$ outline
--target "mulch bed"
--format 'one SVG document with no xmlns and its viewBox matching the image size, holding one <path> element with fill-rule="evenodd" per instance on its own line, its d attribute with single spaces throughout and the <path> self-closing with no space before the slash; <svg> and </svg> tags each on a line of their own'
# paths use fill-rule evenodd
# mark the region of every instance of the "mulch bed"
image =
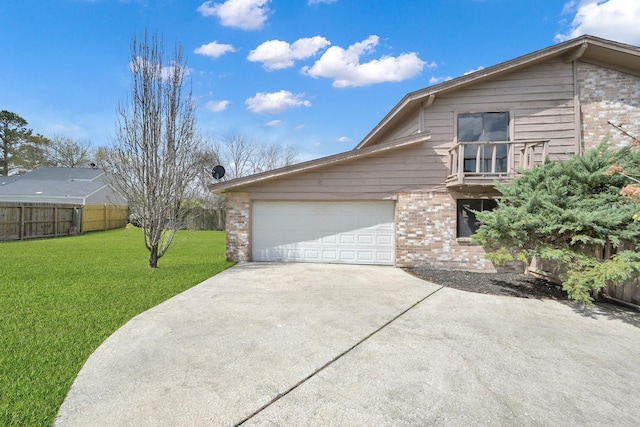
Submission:
<svg viewBox="0 0 640 427">
<path fill-rule="evenodd" d="M 560 285 L 528 275 L 513 273 L 483 273 L 463 271 L 422 268 L 404 268 L 407 272 L 424 280 L 441 285 L 465 291 L 487 294 L 539 299 L 556 299 L 560 300 L 567 299 L 567 295 Z"/>
</svg>

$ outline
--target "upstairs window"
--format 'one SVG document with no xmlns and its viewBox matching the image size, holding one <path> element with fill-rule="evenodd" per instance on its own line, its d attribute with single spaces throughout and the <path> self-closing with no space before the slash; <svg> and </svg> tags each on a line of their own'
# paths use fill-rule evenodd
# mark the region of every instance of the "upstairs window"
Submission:
<svg viewBox="0 0 640 427">
<path fill-rule="evenodd" d="M 473 144 L 477 142 L 489 143 L 494 142 L 504 142 L 509 141 L 509 127 L 510 117 L 508 112 L 489 112 L 485 113 L 463 113 L 458 115 L 457 122 L 457 134 L 458 142 L 464 144 L 463 154 L 464 158 L 463 168 L 465 173 L 502 173 L 507 171 L 508 148 L 506 144 Z"/>
<path fill-rule="evenodd" d="M 458 135 L 458 142 L 462 143 L 467 142 L 486 142 L 509 141 L 509 112 L 489 112 L 487 113 L 462 113 L 458 115 L 458 121 L 457 125 Z"/>
<path fill-rule="evenodd" d="M 497 200 L 493 199 L 459 199 L 457 202 L 457 238 L 469 238 L 477 231 L 480 226 L 480 222 L 477 219 L 475 212 L 494 210 L 497 206 Z"/>
</svg>

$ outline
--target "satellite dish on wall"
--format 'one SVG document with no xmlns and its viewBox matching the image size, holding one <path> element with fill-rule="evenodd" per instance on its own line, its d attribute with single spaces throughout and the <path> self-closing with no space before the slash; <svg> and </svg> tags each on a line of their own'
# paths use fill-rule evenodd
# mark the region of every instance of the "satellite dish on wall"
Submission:
<svg viewBox="0 0 640 427">
<path fill-rule="evenodd" d="M 223 166 L 219 165 L 217 165 L 213 168 L 212 173 L 212 175 L 214 179 L 218 180 L 225 176 L 225 170 Z"/>
</svg>

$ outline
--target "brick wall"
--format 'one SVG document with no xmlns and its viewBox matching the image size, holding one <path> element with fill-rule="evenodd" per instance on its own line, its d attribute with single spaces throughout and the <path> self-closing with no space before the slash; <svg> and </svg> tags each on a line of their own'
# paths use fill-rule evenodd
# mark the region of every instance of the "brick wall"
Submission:
<svg viewBox="0 0 640 427">
<path fill-rule="evenodd" d="M 399 193 L 396 205 L 396 266 L 401 267 L 423 267 L 477 271 L 496 272 L 495 268 L 491 262 L 485 259 L 485 252 L 482 247 L 463 242 L 459 242 L 456 237 L 456 223 L 457 211 L 455 198 L 449 192 L 431 192 L 427 193 Z"/>
<path fill-rule="evenodd" d="M 640 129 L 640 78 L 614 70 L 605 68 L 590 64 L 578 62 L 578 81 L 581 105 L 582 123 L 582 138 L 585 150 L 598 145 L 603 139 L 608 137 L 609 142 L 615 145 L 628 143 L 630 139 L 607 123 L 608 119 L 616 123 L 623 123 L 629 129 L 637 133 Z"/>
<path fill-rule="evenodd" d="M 241 262 L 250 260 L 249 242 L 250 232 L 250 201 L 246 193 L 227 193 L 226 198 L 226 256 L 229 261 Z"/>
</svg>

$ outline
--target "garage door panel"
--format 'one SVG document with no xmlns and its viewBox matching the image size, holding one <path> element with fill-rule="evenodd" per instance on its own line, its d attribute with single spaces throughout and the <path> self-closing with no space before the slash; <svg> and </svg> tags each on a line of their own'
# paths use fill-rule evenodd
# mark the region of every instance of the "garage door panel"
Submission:
<svg viewBox="0 0 640 427">
<path fill-rule="evenodd" d="M 381 245 L 392 245 L 393 243 L 393 238 L 392 236 L 382 235 L 383 236 L 380 235 L 376 236 L 376 244 Z"/>
<path fill-rule="evenodd" d="M 394 203 L 386 201 L 364 202 L 277 202 L 257 201 L 253 203 L 252 256 L 255 261 L 289 261 L 383 264 L 394 265 Z"/>
<path fill-rule="evenodd" d="M 338 242 L 338 238 L 341 236 L 332 235 L 331 236 L 327 236 L 322 238 L 322 243 L 325 244 L 335 244 Z"/>
<path fill-rule="evenodd" d="M 355 253 L 355 251 L 349 250 L 344 250 L 340 251 L 340 259 L 341 259 L 346 262 L 352 262 L 356 260 Z"/>
<path fill-rule="evenodd" d="M 350 234 L 344 234 L 340 235 L 340 243 L 343 244 L 347 245 L 348 244 L 354 244 L 355 242 L 355 236 Z"/>
</svg>

